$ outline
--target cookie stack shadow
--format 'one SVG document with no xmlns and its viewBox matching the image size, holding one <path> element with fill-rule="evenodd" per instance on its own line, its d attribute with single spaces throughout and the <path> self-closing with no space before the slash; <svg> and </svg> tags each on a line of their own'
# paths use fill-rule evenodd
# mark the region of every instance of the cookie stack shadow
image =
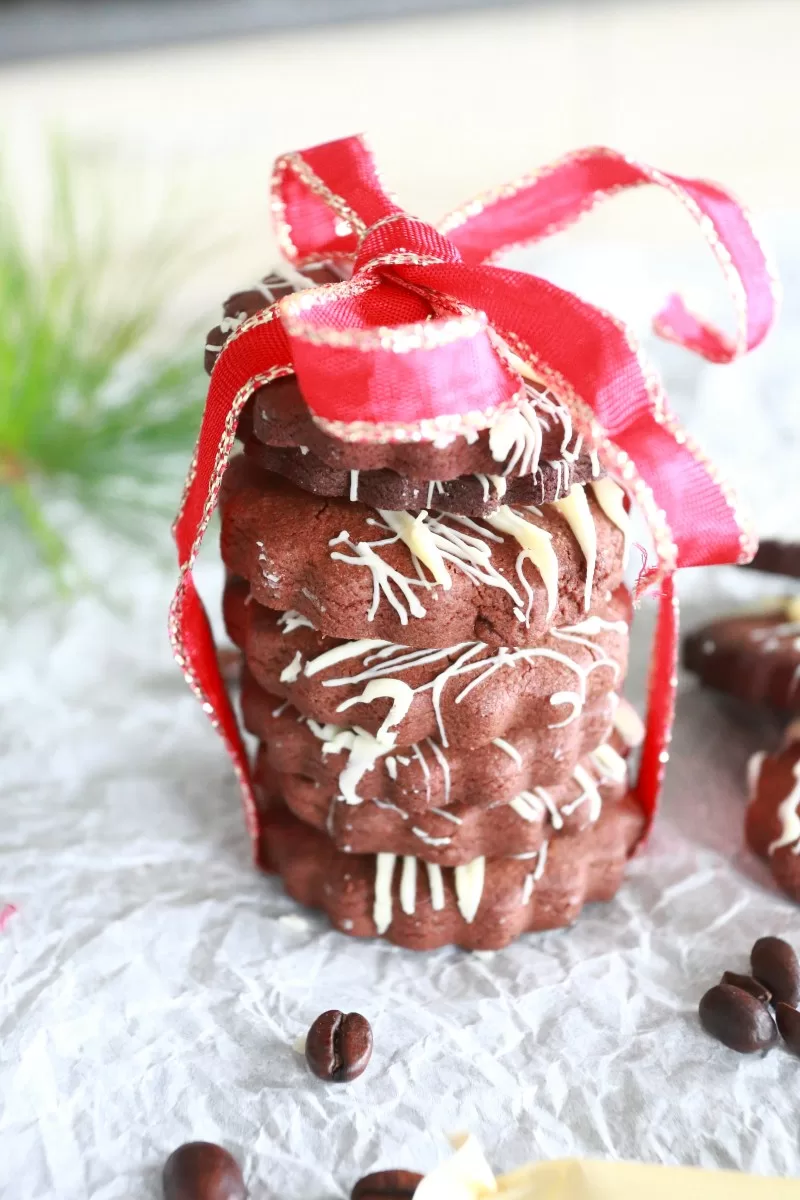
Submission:
<svg viewBox="0 0 800 1200">
<path fill-rule="evenodd" d="M 631 604 L 623 582 L 628 520 L 622 491 L 601 472 L 596 457 L 573 432 L 569 414 L 546 389 L 532 382 L 521 407 L 498 415 L 492 429 L 424 443 L 355 441 L 313 420 L 293 377 L 264 386 L 247 405 L 238 430 L 244 453 L 233 458 L 223 479 L 221 550 L 227 573 L 223 605 L 226 628 L 245 658 L 240 702 L 244 725 L 258 740 L 255 762 L 263 866 L 279 873 L 288 892 L 303 904 L 323 909 L 337 929 L 358 936 L 381 936 L 412 949 L 429 949 L 450 943 L 474 949 L 496 949 L 524 932 L 571 924 L 586 902 L 613 898 L 642 827 L 642 814 L 629 792 L 627 755 L 641 739 L 641 722 L 620 694 L 626 671 Z M 223 323 L 207 338 L 207 368 L 240 321 L 305 281 L 272 276 L 227 301 Z M 313 272 L 313 284 L 333 278 L 323 269 Z"/>
</svg>

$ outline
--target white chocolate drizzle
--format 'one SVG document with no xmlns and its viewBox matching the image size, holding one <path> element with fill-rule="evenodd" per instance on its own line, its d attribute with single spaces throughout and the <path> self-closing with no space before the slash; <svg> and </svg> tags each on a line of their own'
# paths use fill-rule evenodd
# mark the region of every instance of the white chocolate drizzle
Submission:
<svg viewBox="0 0 800 1200">
<path fill-rule="evenodd" d="M 777 816 L 781 826 L 781 834 L 768 846 L 768 853 L 771 857 L 780 849 L 791 846 L 794 853 L 800 855 L 800 760 L 794 764 L 792 772 L 795 782 L 789 794 L 782 800 L 777 809 Z"/>
<path fill-rule="evenodd" d="M 440 911 L 444 909 L 445 905 L 445 898 L 442 872 L 439 865 L 425 862 L 428 876 L 432 908 L 436 911 Z"/>
<path fill-rule="evenodd" d="M 393 917 L 393 900 L 392 893 L 393 879 L 398 856 L 390 853 L 381 853 L 376 855 L 373 913 L 373 919 L 378 935 L 384 935 L 391 925 Z M 458 907 L 467 923 L 471 923 L 479 909 L 484 883 L 485 859 L 481 858 L 453 870 Z M 400 909 L 407 915 L 413 915 L 416 911 L 418 868 L 418 858 L 404 855 L 399 888 Z M 442 911 L 446 904 L 442 870 L 437 864 L 425 862 L 433 911 Z"/>
<path fill-rule="evenodd" d="M 590 606 L 596 564 L 597 546 L 597 534 L 594 521 L 583 486 L 575 484 L 565 498 L 554 501 L 553 505 L 565 519 L 570 527 L 583 553 L 586 565 L 586 573 L 584 596 L 584 609 L 588 611 Z"/>
<path fill-rule="evenodd" d="M 428 613 L 413 589 L 431 589 L 439 586 L 448 591 L 452 586 L 451 567 L 460 571 L 476 586 L 484 585 L 499 589 L 509 595 L 518 622 L 528 625 L 534 597 L 533 589 L 522 568 L 529 559 L 540 573 L 547 599 L 547 616 L 551 616 L 558 601 L 558 559 L 552 544 L 552 535 L 535 522 L 543 514 L 533 506 L 512 507 L 501 504 L 495 512 L 486 515 L 480 522 L 464 516 L 423 510 L 415 516 L 403 510 L 377 510 L 381 521 L 369 517 L 367 523 L 390 535 L 373 541 L 352 542 L 346 530 L 328 542 L 333 560 L 370 569 L 374 592 L 366 620 L 373 622 L 382 596 L 389 602 L 404 626 L 411 617 L 423 619 Z M 567 496 L 552 503 L 572 529 L 585 558 L 585 607 L 590 602 L 596 565 L 597 531 L 583 484 L 575 484 Z M 517 587 L 493 564 L 491 544 L 505 542 L 497 533 L 512 537 L 522 549 L 516 560 Z M 409 551 L 416 578 L 388 565 L 376 550 L 402 541 Z M 437 481 L 430 481 L 429 499 L 434 486 L 442 487 Z M 353 553 L 347 555 L 337 548 L 344 545 Z M 500 478 L 486 476 L 486 483 Z"/>
<path fill-rule="evenodd" d="M 617 707 L 613 720 L 613 728 L 619 735 L 626 747 L 631 750 L 637 748 L 644 739 L 645 729 L 643 721 L 632 705 L 623 697 Z"/>
<path fill-rule="evenodd" d="M 549 844 L 546 840 L 542 844 L 537 854 L 536 866 L 533 872 L 529 873 L 526 877 L 523 886 L 521 900 L 522 906 L 527 905 L 530 900 L 532 894 L 536 883 L 543 877 L 546 864 Z"/>
<path fill-rule="evenodd" d="M 424 510 L 415 517 L 404 511 L 377 510 L 387 526 L 394 531 L 418 560 L 428 568 L 436 583 L 440 584 L 445 590 L 450 590 L 453 584 L 434 536 L 425 522 L 428 513 Z"/>
<path fill-rule="evenodd" d="M 415 912 L 416 902 L 417 872 L 417 859 L 412 856 L 405 856 L 403 860 L 400 887 L 400 905 L 404 913 L 411 915 Z"/>
<path fill-rule="evenodd" d="M 306 627 L 315 630 L 316 628 L 310 619 L 305 615 L 294 610 L 288 610 L 280 614 L 277 622 L 279 626 L 285 634 L 290 635 L 298 629 Z"/>
<path fill-rule="evenodd" d="M 620 667 L 589 635 L 607 629 L 627 631 L 626 622 L 612 622 L 592 617 L 579 624 L 551 631 L 567 643 L 588 648 L 593 661 L 581 665 L 566 652 L 544 647 L 493 649 L 480 642 L 467 642 L 440 649 L 413 649 L 376 638 L 344 641 L 303 664 L 302 674 L 309 678 L 354 658 L 362 659 L 363 669 L 352 675 L 323 680 L 323 687 L 350 687 L 365 684 L 363 692 L 340 703 L 338 712 L 385 696 L 392 701 L 389 713 L 374 736 L 357 726 L 350 728 L 307 720 L 308 727 L 324 743 L 323 754 L 349 752 L 349 759 L 340 776 L 340 791 L 350 805 L 362 802 L 357 789 L 360 781 L 382 755 L 391 755 L 390 777 L 397 778 L 397 764 L 408 765 L 408 757 L 394 753 L 398 727 L 411 709 L 414 697 L 430 690 L 439 736 L 438 741 L 426 740 L 442 772 L 446 805 L 450 796 L 450 768 L 444 751 L 450 746 L 442 712 L 442 697 L 447 683 L 472 675 L 455 695 L 453 703 L 458 704 L 499 670 L 514 669 L 517 663 L 533 664 L 538 658 L 558 663 L 576 678 L 576 691 L 555 691 L 549 702 L 554 706 L 567 706 L 567 715 L 549 727 L 560 728 L 575 720 L 585 705 L 588 678 L 596 669 L 610 668 L 616 683 Z M 444 664 L 432 679 L 413 688 L 398 677 L 403 673 L 439 663 Z M 416 743 L 407 750 L 420 764 L 429 797 L 431 784 L 430 767 L 421 748 Z M 299 652 L 281 674 L 282 681 L 293 682 L 300 676 Z M 520 766 L 522 760 L 515 748 L 500 738 L 493 742 Z"/>
<path fill-rule="evenodd" d="M 357 704 L 370 703 L 376 699 L 385 697 L 391 700 L 390 710 L 374 737 L 379 742 L 395 742 L 396 735 L 391 728 L 400 724 L 407 714 L 414 699 L 414 690 L 403 681 L 391 678 L 373 680 L 368 683 L 361 695 L 344 701 L 338 705 L 337 712 L 342 712 Z"/>
<path fill-rule="evenodd" d="M 373 546 L 386 544 L 397 539 L 389 539 L 374 543 L 351 543 L 348 533 L 344 531 L 331 541 L 330 546 L 344 544 L 353 551 L 353 555 L 346 555 L 338 551 L 331 552 L 331 558 L 336 561 L 368 567 L 372 573 L 373 585 L 373 600 L 366 617 L 369 622 L 374 620 L 381 596 L 385 596 L 403 625 L 408 623 L 409 615 L 418 618 L 425 618 L 426 611 L 412 591 L 412 587 L 427 586 L 423 580 L 410 580 L 383 561 L 374 551 Z M 396 594 L 394 588 L 400 593 L 400 599 Z"/>
<path fill-rule="evenodd" d="M 515 762 L 518 767 L 522 767 L 522 757 L 518 750 L 503 738 L 494 738 L 491 743 L 496 746 Z"/>
<path fill-rule="evenodd" d="M 291 663 L 281 671 L 279 678 L 281 683 L 291 683 L 295 682 L 302 672 L 303 661 L 301 652 L 297 650 Z"/>
<path fill-rule="evenodd" d="M 351 502 L 356 502 L 358 498 L 359 476 L 360 472 L 356 468 L 349 471 L 350 479 L 349 498 Z"/>
<path fill-rule="evenodd" d="M 595 766 L 600 770 L 603 775 L 617 783 L 623 783 L 627 777 L 627 766 L 625 761 L 619 753 L 607 742 L 599 746 L 590 754 L 590 758 Z"/>
<path fill-rule="evenodd" d="M 392 917 L 392 881 L 397 855 L 388 853 L 381 853 L 376 856 L 376 870 L 374 894 L 373 920 L 379 935 L 383 935 L 391 925 Z"/>
<path fill-rule="evenodd" d="M 750 800 L 754 799 L 760 782 L 760 778 L 764 762 L 767 756 L 766 750 L 761 750 L 752 754 L 748 761 L 747 768 L 747 775 L 748 793 Z"/>
<path fill-rule="evenodd" d="M 591 484 L 592 491 L 599 506 L 606 516 L 623 534 L 623 564 L 627 564 L 630 547 L 631 518 L 625 507 L 625 491 L 611 479 L 607 477 L 600 479 L 595 479 Z"/>
</svg>

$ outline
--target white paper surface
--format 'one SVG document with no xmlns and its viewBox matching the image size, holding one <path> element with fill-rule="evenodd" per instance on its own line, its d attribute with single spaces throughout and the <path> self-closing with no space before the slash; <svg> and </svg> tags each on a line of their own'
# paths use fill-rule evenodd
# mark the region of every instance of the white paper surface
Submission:
<svg viewBox="0 0 800 1200">
<path fill-rule="evenodd" d="M 784 1052 L 741 1058 L 709 1039 L 698 1027 L 697 1000 L 725 969 L 744 970 L 755 937 L 775 933 L 800 942 L 800 910 L 773 889 L 768 871 L 742 848 L 743 772 L 749 752 L 778 737 L 769 720 L 725 705 L 684 680 L 664 809 L 646 852 L 634 860 L 620 897 L 608 906 L 592 906 L 573 930 L 525 938 L 502 953 L 470 954 L 446 949 L 421 956 L 378 942 L 355 942 L 329 930 L 323 918 L 301 911 L 252 866 L 233 777 L 214 734 L 172 663 L 164 634 L 171 578 L 123 576 L 130 609 L 121 617 L 87 598 L 68 613 L 32 612 L 1 630 L 0 911 L 5 903 L 18 907 L 0 935 L 0 1196 L 11 1200 L 143 1200 L 160 1196 L 159 1172 L 168 1152 L 190 1138 L 220 1141 L 243 1161 L 254 1199 L 331 1200 L 347 1197 L 354 1181 L 369 1170 L 399 1165 L 427 1171 L 447 1152 L 443 1133 L 469 1129 L 477 1133 L 495 1170 L 534 1159 L 578 1155 L 800 1174 L 797 1061 Z M 293 1045 L 324 1008 L 363 1011 L 376 1037 L 372 1066 L 351 1086 L 325 1086 L 308 1073 Z M 692 600 L 756 586 L 740 572 L 690 578 L 683 585 Z M 641 702 L 650 615 L 638 616 L 629 696 Z M 730 463 L 745 461 L 741 404 L 715 446 Z M 785 527 L 786 492 L 763 503 L 762 529 Z M 796 435 L 783 432 L 785 473 Z M 744 392 L 746 367 L 725 375 Z"/>
</svg>

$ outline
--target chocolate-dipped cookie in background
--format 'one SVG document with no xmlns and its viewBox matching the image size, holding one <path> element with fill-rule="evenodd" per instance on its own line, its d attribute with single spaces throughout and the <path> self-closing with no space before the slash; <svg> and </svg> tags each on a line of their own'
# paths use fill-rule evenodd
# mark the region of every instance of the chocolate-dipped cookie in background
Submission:
<svg viewBox="0 0 800 1200">
<path fill-rule="evenodd" d="M 765 603 L 762 609 L 721 618 L 693 632 L 684 642 L 683 664 L 696 675 L 704 685 L 754 705 L 765 706 L 782 715 L 800 714 L 800 595 Z M 772 754 L 763 749 L 752 756 L 748 766 L 747 788 L 749 799 L 745 820 L 745 839 L 752 850 L 768 862 L 775 881 L 787 895 L 800 902 L 800 722 L 793 718 L 784 734 L 783 746 Z M 800 581 L 800 542 L 763 541 L 749 569 Z"/>
<path fill-rule="evenodd" d="M 775 753 L 759 752 L 751 758 L 748 769 L 749 799 L 745 822 L 745 834 L 749 847 L 767 862 L 777 885 L 789 896 L 800 904 L 800 721 L 794 721 L 786 730 L 783 746 Z"/>
</svg>

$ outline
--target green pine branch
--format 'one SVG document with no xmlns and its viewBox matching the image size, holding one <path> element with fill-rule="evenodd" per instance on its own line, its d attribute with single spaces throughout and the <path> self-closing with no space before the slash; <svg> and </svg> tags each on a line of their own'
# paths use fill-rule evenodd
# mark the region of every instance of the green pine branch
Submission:
<svg viewBox="0 0 800 1200">
<path fill-rule="evenodd" d="M 58 583 L 79 572 L 70 543 L 69 507 L 127 538 L 146 540 L 154 517 L 162 522 L 161 535 L 173 512 L 199 424 L 205 390 L 197 332 L 187 330 L 180 347 L 165 350 L 161 324 L 166 300 L 179 279 L 187 277 L 192 262 L 183 242 L 170 223 L 148 230 L 144 244 L 127 253 L 120 250 L 114 198 L 84 180 L 61 145 L 52 151 L 49 195 L 40 238 L 22 230 L 11 188 L 0 163 L 0 518 L 4 526 L 2 565 L 14 570 L 14 548 L 30 550 Z"/>
</svg>

